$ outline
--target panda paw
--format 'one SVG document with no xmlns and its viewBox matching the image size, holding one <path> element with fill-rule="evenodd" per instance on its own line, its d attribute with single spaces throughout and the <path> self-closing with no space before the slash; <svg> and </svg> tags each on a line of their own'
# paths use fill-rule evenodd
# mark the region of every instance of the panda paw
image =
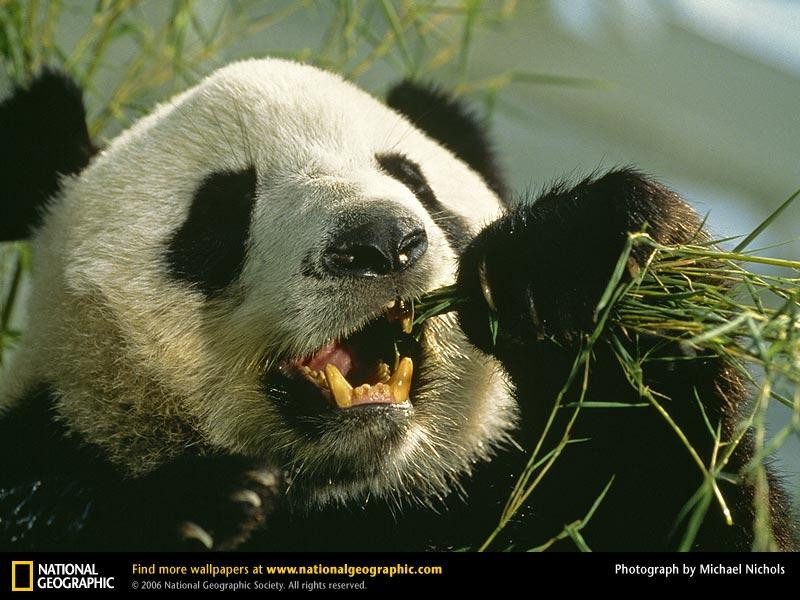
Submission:
<svg viewBox="0 0 800 600">
<path fill-rule="evenodd" d="M 521 203 L 481 231 L 466 249 L 460 261 L 458 284 L 461 294 L 469 300 L 459 312 L 460 325 L 474 345 L 494 355 L 496 346 L 519 347 L 549 339 L 568 346 L 593 329 L 595 309 L 619 260 L 629 233 L 645 231 L 661 244 L 678 244 L 702 235 L 697 215 L 677 194 L 632 169 L 611 172 L 599 178 L 585 180 L 574 187 L 556 186 L 532 203 Z M 628 272 L 634 274 L 650 255 L 647 247 L 635 247 L 628 263 Z M 489 325 L 489 316 L 493 312 L 497 319 L 497 330 L 494 334 Z"/>
<path fill-rule="evenodd" d="M 265 467 L 254 466 L 246 470 L 229 473 L 224 477 L 224 481 L 218 481 L 219 487 L 212 488 L 203 510 L 192 509 L 190 518 L 178 524 L 176 530 L 178 537 L 187 549 L 208 550 L 233 550 L 245 543 L 254 532 L 266 526 L 268 518 L 278 505 L 281 494 L 281 474 L 278 470 Z"/>
<path fill-rule="evenodd" d="M 227 455 L 179 457 L 141 478 L 120 482 L 94 509 L 93 530 L 86 532 L 94 538 L 103 537 L 109 549 L 158 551 L 171 550 L 232 550 L 242 545 L 257 531 L 268 527 L 270 518 L 282 505 L 284 477 L 280 470 L 241 456 Z"/>
</svg>

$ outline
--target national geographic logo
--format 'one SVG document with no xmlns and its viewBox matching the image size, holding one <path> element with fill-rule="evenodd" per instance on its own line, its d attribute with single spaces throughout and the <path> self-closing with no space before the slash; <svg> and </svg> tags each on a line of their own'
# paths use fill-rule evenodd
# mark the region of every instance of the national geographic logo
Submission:
<svg viewBox="0 0 800 600">
<path fill-rule="evenodd" d="M 57 563 L 26 561 L 11 561 L 11 591 L 23 591 L 46 590 L 52 591 L 67 590 L 115 590 L 115 578 L 111 576 L 103 576 L 98 570 L 95 563 Z"/>
<path fill-rule="evenodd" d="M 12 591 L 33 591 L 33 581 L 34 577 L 33 570 L 33 561 L 12 561 L 11 588 Z"/>
</svg>

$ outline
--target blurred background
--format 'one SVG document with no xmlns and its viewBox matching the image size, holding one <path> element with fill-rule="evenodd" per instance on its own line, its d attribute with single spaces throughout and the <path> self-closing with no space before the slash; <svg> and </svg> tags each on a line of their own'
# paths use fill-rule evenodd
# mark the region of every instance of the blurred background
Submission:
<svg viewBox="0 0 800 600">
<path fill-rule="evenodd" d="M 84 85 L 93 135 L 102 143 L 171 94 L 193 84 L 216 67 L 243 56 L 283 56 L 314 63 L 344 75 L 379 96 L 403 76 L 432 81 L 466 98 L 491 127 L 512 185 L 519 195 L 532 194 L 559 178 L 576 179 L 599 169 L 634 164 L 679 191 L 700 213 L 709 214 L 709 228 L 718 238 L 746 234 L 800 186 L 800 3 L 790 0 L 350 0 L 231 2 L 178 0 L 21 1 L 0 0 L 0 97 L 45 64 L 62 65 Z M 3 361 L 7 360 L 24 325 L 26 250 L 24 244 L 7 244 L 0 248 L 0 289 Z M 766 256 L 800 257 L 800 207 L 799 203 L 781 216 L 754 244 Z M 782 447 L 779 461 L 797 489 L 800 482 L 800 444 L 795 435 Z M 776 427 L 788 419 L 789 411 L 776 404 L 771 416 Z"/>
</svg>

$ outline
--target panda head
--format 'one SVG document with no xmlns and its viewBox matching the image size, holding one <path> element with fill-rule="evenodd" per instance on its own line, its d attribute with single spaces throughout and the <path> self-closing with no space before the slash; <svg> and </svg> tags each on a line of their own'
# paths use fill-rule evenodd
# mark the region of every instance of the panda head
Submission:
<svg viewBox="0 0 800 600">
<path fill-rule="evenodd" d="M 427 499 L 442 494 L 506 438 L 515 421 L 515 407 L 495 364 L 470 346 L 450 315 L 427 320 L 418 341 L 403 331 L 404 307 L 423 293 L 454 281 L 458 251 L 499 209 L 502 188 L 482 133 L 459 106 L 438 93 L 404 83 L 390 94 L 389 107 L 333 74 L 282 60 L 253 60 L 229 65 L 146 116 L 93 157 L 85 126 L 69 125 L 63 135 L 46 120 L 82 120 L 79 93 L 51 72 L 4 104 L 0 125 L 20 138 L 11 165 L 25 152 L 45 156 L 34 144 L 57 147 L 34 169 L 6 173 L 20 191 L 10 197 L 16 220 L 3 233 L 7 239 L 31 229 L 34 249 L 33 275 L 24 340 L 5 376 L 7 401 L 18 401 L 35 385 L 52 389 L 57 415 L 74 434 L 94 445 L 126 472 L 134 476 L 183 453 L 217 451 L 243 454 L 277 463 L 289 472 L 291 498 L 308 506 L 368 497 Z M 9 120 L 11 110 L 28 114 L 61 97 L 73 107 Z M 41 137 L 31 136 L 25 127 L 42 129 Z"/>
</svg>

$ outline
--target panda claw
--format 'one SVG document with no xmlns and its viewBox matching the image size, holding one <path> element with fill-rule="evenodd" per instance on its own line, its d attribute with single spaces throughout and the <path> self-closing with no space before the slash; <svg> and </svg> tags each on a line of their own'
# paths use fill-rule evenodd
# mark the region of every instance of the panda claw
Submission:
<svg viewBox="0 0 800 600">
<path fill-rule="evenodd" d="M 274 488 L 278 483 L 277 478 L 272 472 L 265 470 L 253 470 L 245 472 L 245 476 L 262 486 L 268 488 Z"/>
<path fill-rule="evenodd" d="M 488 282 L 486 259 L 484 255 L 480 262 L 478 271 L 479 281 L 484 298 L 490 310 L 495 313 L 498 312 L 497 307 L 494 301 L 492 292 Z"/>
<path fill-rule="evenodd" d="M 249 504 L 255 508 L 259 508 L 263 505 L 260 497 L 255 491 L 244 489 L 231 494 L 230 499 L 235 502 L 241 502 Z"/>
<path fill-rule="evenodd" d="M 208 550 L 213 549 L 214 541 L 210 534 L 200 526 L 195 523 L 187 521 L 183 523 L 179 526 L 179 532 L 183 540 L 195 540 L 201 543 Z"/>
</svg>

